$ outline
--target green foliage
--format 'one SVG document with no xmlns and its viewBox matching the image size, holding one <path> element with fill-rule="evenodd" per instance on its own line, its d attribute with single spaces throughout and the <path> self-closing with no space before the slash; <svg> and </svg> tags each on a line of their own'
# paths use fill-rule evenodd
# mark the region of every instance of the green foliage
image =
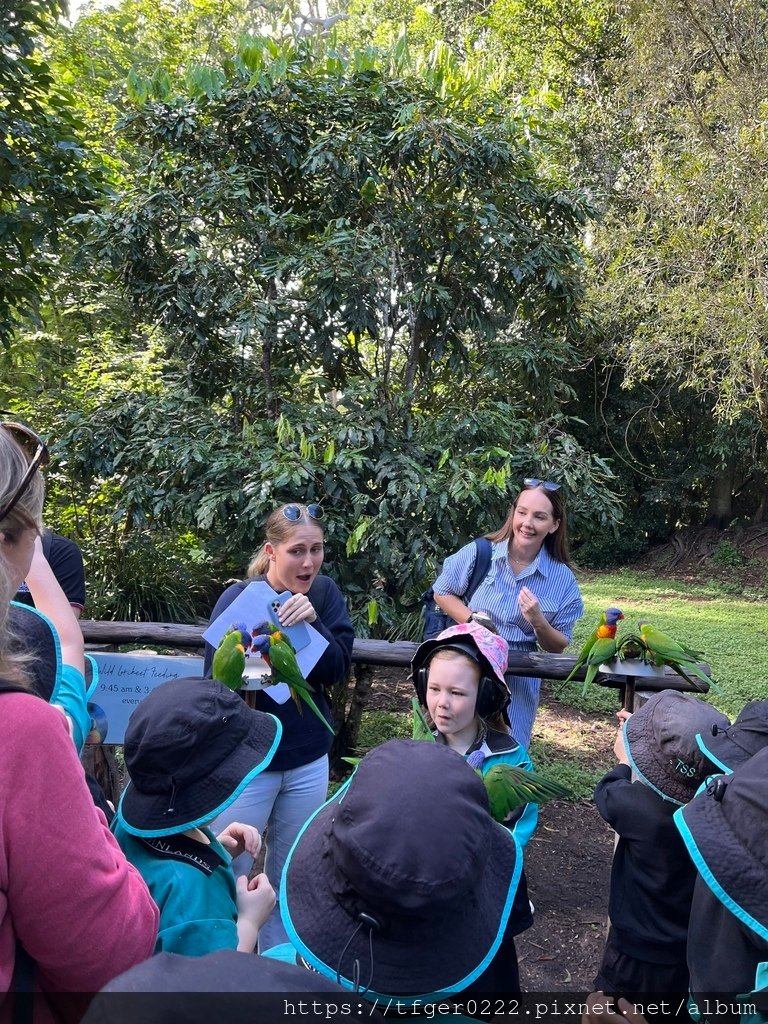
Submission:
<svg viewBox="0 0 768 1024">
<path fill-rule="evenodd" d="M 730 567 L 739 566 L 743 564 L 744 560 L 742 555 L 738 548 L 731 541 L 724 539 L 718 543 L 712 554 L 712 560 L 717 566 Z"/>
<path fill-rule="evenodd" d="M 72 109 L 71 97 L 54 82 L 51 71 L 40 50 L 41 38 L 51 33 L 64 6 L 57 0 L 22 0 L 0 10 L 0 344 L 7 346 L 20 321 L 38 319 L 40 300 L 56 270 L 60 254 L 82 237 L 82 227 L 75 227 L 72 218 L 92 208 L 100 193 L 98 174 L 91 169 L 79 139 L 80 124 Z"/>
<path fill-rule="evenodd" d="M 537 153 L 526 111 L 511 111 L 441 46 L 426 60 L 410 65 L 398 44 L 379 54 L 369 48 L 347 55 L 324 42 L 243 37 L 235 57 L 215 73 L 209 66 L 188 68 L 183 85 L 165 76 L 131 80 L 132 93 L 144 106 L 124 120 L 123 131 L 142 156 L 133 187 L 97 223 L 101 256 L 122 279 L 141 316 L 165 334 L 167 356 L 190 390 L 209 399 L 232 391 L 240 404 L 258 403 L 273 416 L 299 368 L 313 368 L 326 386 L 343 386 L 350 374 L 375 376 L 385 389 L 401 379 L 407 392 L 429 389 L 435 368 L 461 369 L 477 348 L 510 322 L 529 345 L 571 344 L 582 328 L 577 305 L 581 286 L 577 233 L 591 213 L 584 196 L 560 181 Z"/>
<path fill-rule="evenodd" d="M 86 543 L 83 549 L 88 568 L 86 614 L 95 619 L 134 620 L 189 623 L 196 620 L 201 609 L 208 610 L 212 600 L 210 559 L 195 543 L 194 538 L 145 531 L 122 538 L 113 536 L 111 545 L 105 544 L 106 536 L 102 534 Z"/>
<path fill-rule="evenodd" d="M 360 751 L 364 752 L 392 739 L 404 738 L 410 740 L 412 728 L 412 718 L 409 712 L 400 713 L 396 712 L 370 711 L 363 713 L 358 741 Z"/>
<path fill-rule="evenodd" d="M 58 451 L 66 463 L 68 489 L 74 487 L 82 532 L 115 537 L 113 544 L 130 547 L 134 538 L 166 537 L 185 529 L 211 561 L 191 562 L 179 551 L 181 589 L 189 601 L 203 600 L 199 579 L 206 570 L 219 579 L 241 573 L 261 539 L 262 524 L 271 510 L 283 500 L 321 500 L 326 510 L 326 567 L 347 594 L 358 635 L 398 636 L 407 628 L 403 613 L 414 606 L 445 555 L 474 535 L 491 530 L 503 520 L 523 476 L 558 474 L 568 486 L 575 529 L 588 533 L 612 521 L 620 511 L 610 489 L 610 470 L 574 444 L 562 417 L 536 424 L 511 405 L 469 394 L 448 409 L 433 412 L 407 411 L 399 401 L 380 402 L 374 385 L 360 384 L 339 395 L 335 407 L 322 401 L 285 402 L 281 418 L 234 421 L 232 416 L 188 394 L 175 391 L 113 394 L 109 406 L 71 416 L 58 430 Z M 103 565 L 112 572 L 104 593 L 135 588 L 126 562 L 126 579 L 120 582 L 121 561 L 105 554 Z"/>
</svg>

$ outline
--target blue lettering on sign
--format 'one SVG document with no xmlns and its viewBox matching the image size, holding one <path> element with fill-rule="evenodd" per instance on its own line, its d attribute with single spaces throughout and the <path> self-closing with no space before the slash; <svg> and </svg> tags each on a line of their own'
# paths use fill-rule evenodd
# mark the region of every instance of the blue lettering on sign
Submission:
<svg viewBox="0 0 768 1024">
<path fill-rule="evenodd" d="M 170 679 L 185 677 L 200 677 L 203 673 L 203 657 L 170 656 L 136 653 L 130 655 L 97 653 L 93 655 L 99 669 L 99 684 L 90 701 L 102 711 L 106 719 L 106 734 L 101 741 L 112 744 L 120 744 L 124 742 L 125 731 L 131 712 L 157 686 Z"/>
</svg>

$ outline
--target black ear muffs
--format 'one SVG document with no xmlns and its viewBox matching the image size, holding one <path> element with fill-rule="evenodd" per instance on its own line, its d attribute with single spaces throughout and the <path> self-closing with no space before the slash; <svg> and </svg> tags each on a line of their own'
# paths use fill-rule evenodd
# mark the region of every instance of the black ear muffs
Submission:
<svg viewBox="0 0 768 1024">
<path fill-rule="evenodd" d="M 490 677 L 483 675 L 479 680 L 476 704 L 476 714 L 483 719 L 491 718 L 504 711 L 509 702 L 510 696 L 507 686 L 495 677 Z M 414 680 L 414 684 L 419 702 L 422 707 L 427 707 L 427 690 L 429 669 L 428 664 L 417 669 Z"/>
</svg>

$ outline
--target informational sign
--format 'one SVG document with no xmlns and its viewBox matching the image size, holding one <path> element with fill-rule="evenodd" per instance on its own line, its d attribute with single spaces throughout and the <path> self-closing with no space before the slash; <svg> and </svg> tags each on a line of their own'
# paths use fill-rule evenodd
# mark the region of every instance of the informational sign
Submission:
<svg viewBox="0 0 768 1024">
<path fill-rule="evenodd" d="M 136 652 L 131 654 L 96 653 L 92 655 L 98 666 L 99 680 L 97 687 L 90 699 L 89 704 L 95 731 L 99 733 L 90 738 L 111 744 L 123 744 L 128 720 L 133 710 L 156 686 L 171 679 L 186 677 L 200 677 L 203 673 L 203 659 L 199 657 L 170 656 Z"/>
</svg>

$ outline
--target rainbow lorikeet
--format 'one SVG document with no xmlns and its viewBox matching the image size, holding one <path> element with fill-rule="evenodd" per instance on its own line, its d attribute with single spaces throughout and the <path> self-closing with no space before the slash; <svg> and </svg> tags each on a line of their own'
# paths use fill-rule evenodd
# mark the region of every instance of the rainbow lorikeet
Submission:
<svg viewBox="0 0 768 1024">
<path fill-rule="evenodd" d="M 274 683 L 285 682 L 288 686 L 297 708 L 301 711 L 301 699 L 306 703 L 329 730 L 333 733 L 333 728 L 319 709 L 312 696 L 311 689 L 304 678 L 297 662 L 295 650 L 287 636 L 271 623 L 266 623 L 256 628 L 252 641 L 252 650 L 260 655 L 270 669 Z"/>
<path fill-rule="evenodd" d="M 644 622 L 639 627 L 641 639 L 656 666 L 668 665 L 698 690 L 703 689 L 691 676 L 695 676 L 707 684 L 707 688 L 712 684 L 717 690 L 717 683 L 700 670 L 696 662 L 703 657 L 703 652 L 692 649 L 676 641 L 663 632 Z"/>
<path fill-rule="evenodd" d="M 220 641 L 212 660 L 212 678 L 234 691 L 238 690 L 244 683 L 245 657 L 245 649 L 243 643 L 243 635 L 239 629 L 231 629 L 224 634 Z"/>
<path fill-rule="evenodd" d="M 533 771 L 507 764 L 497 764 L 484 774 L 481 769 L 485 758 L 481 751 L 473 751 L 466 759 L 469 766 L 473 768 L 482 779 L 487 792 L 491 814 L 497 822 L 503 823 L 513 811 L 529 803 L 543 803 L 551 799 L 566 798 L 572 794 L 568 789 Z M 412 700 L 413 718 L 413 739 L 436 741 L 416 697 Z"/>
<path fill-rule="evenodd" d="M 584 692 L 596 676 L 599 669 L 599 665 L 614 658 L 617 652 L 616 635 L 618 621 L 624 619 L 623 613 L 619 608 L 609 607 L 600 617 L 597 625 L 581 649 L 573 669 L 565 681 L 568 682 L 581 667 L 586 664 L 587 668 L 584 685 Z"/>
</svg>

